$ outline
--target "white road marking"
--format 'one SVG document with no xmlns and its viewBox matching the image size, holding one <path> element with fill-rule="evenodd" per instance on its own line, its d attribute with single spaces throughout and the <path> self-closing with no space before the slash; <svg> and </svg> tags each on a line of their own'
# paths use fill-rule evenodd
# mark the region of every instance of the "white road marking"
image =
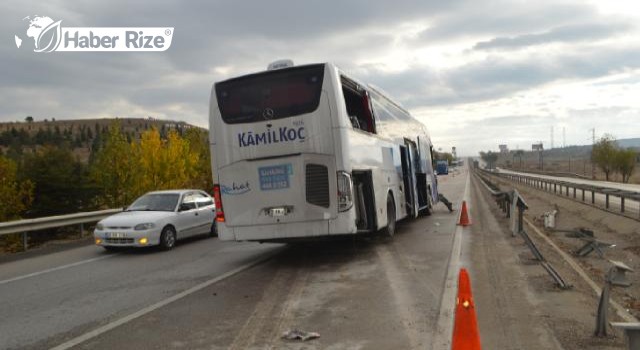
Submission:
<svg viewBox="0 0 640 350">
<path fill-rule="evenodd" d="M 110 258 L 117 255 L 117 254 L 108 255 L 99 257 L 85 260 L 56 267 L 20 276 L 0 281 L 0 285 L 13 282 L 24 279 L 37 276 L 48 273 L 65 269 L 93 262 Z"/>
<path fill-rule="evenodd" d="M 174 302 L 201 290 L 211 285 L 257 265 L 268 260 L 281 251 L 282 247 L 271 251 L 261 258 L 243 265 L 235 269 L 197 285 L 189 289 L 126 316 L 72 339 L 51 349 L 52 350 L 66 350 L 78 345 L 88 340 L 96 337 L 111 330 Z"/>
<path fill-rule="evenodd" d="M 457 225 L 459 218 L 457 219 L 452 248 L 447 268 L 445 284 L 443 290 L 436 326 L 436 333 L 434 334 L 433 349 L 450 349 L 453 330 L 454 312 L 455 300 L 456 296 L 458 271 L 460 267 L 460 260 L 462 244 L 462 233 L 465 227 Z M 468 171 L 463 198 L 467 203 L 468 209 L 470 203 L 469 198 L 470 178 L 470 174 Z M 459 216 L 462 212 L 459 210 Z"/>
</svg>

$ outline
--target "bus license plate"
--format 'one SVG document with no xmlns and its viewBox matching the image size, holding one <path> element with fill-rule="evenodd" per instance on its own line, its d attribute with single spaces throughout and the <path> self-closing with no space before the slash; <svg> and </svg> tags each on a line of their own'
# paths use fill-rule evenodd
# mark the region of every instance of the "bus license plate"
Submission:
<svg viewBox="0 0 640 350">
<path fill-rule="evenodd" d="M 286 209 L 284 208 L 271 208 L 269 212 L 270 216 L 275 217 L 285 216 L 286 214 Z"/>
</svg>

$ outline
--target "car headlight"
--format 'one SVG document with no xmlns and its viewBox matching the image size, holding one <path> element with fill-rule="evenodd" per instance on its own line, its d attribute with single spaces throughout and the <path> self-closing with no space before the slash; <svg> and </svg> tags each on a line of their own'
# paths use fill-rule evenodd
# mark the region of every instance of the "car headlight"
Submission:
<svg viewBox="0 0 640 350">
<path fill-rule="evenodd" d="M 96 230 L 102 230 L 104 229 L 104 225 L 101 223 L 97 223 L 96 228 L 95 226 Z"/>
<path fill-rule="evenodd" d="M 134 230 L 146 230 L 151 229 L 155 227 L 155 224 L 153 223 L 141 223 L 143 224 L 139 224 L 134 227 Z"/>
</svg>

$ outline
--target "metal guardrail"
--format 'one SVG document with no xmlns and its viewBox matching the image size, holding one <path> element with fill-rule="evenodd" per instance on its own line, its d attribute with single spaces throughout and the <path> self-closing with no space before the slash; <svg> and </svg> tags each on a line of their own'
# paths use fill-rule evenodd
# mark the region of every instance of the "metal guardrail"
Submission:
<svg viewBox="0 0 640 350">
<path fill-rule="evenodd" d="M 636 220 L 640 219 L 640 192 L 631 191 L 591 185 L 575 183 L 568 181 L 556 180 L 521 174 L 494 172 L 489 172 L 485 170 L 478 169 L 488 174 L 508 179 L 516 182 L 559 195 L 563 195 L 564 191 L 564 197 L 572 198 L 577 201 L 579 200 L 577 193 L 579 189 L 581 192 L 581 201 L 584 203 L 589 203 L 594 206 L 600 208 L 602 207 L 596 204 L 596 194 L 604 195 L 605 199 L 604 209 L 611 212 L 616 212 L 611 209 L 611 197 L 617 198 L 619 205 L 619 213 Z M 635 201 L 639 203 L 638 215 L 633 216 L 633 214 L 629 213 L 626 207 L 626 200 Z M 587 200 L 585 193 L 590 193 L 590 200 Z"/>
<path fill-rule="evenodd" d="M 495 199 L 508 218 L 513 217 L 514 210 L 518 208 L 518 225 L 514 227 L 512 218 L 512 235 L 519 233 L 535 257 L 555 281 L 557 286 L 562 289 L 572 288 L 545 258 L 522 227 L 522 212 L 528 208 L 517 190 L 502 193 L 499 187 L 489 179 L 489 175 L 499 175 L 497 173 L 479 169 L 475 173 Z M 606 337 L 608 325 L 607 316 L 610 300 L 609 291 L 612 286 L 618 286 L 627 287 L 631 285 L 624 274 L 632 270 L 622 262 L 609 260 L 612 266 L 605 276 L 605 286 L 601 289 L 596 318 L 596 327 L 594 335 L 598 337 Z M 626 336 L 628 349 L 640 349 L 640 325 L 634 317 L 627 312 L 632 322 L 611 322 L 611 326 L 622 329 Z M 586 185 L 582 189 L 592 190 L 597 194 L 599 187 Z M 584 256 L 581 251 L 590 245 L 588 243 L 573 254 Z M 601 243 L 594 239 L 591 244 L 595 244 L 592 249 L 598 249 L 597 244 Z M 621 308 L 618 304 L 612 302 L 619 312 Z M 574 188 L 574 199 L 575 197 L 575 186 Z M 539 178 L 532 178 L 539 181 Z M 622 317 L 628 321 L 629 319 Z"/>
<path fill-rule="evenodd" d="M 523 172 L 536 174 L 541 175 L 561 177 L 574 178 L 584 179 L 587 180 L 591 179 L 591 177 L 575 173 L 569 172 L 542 171 L 529 169 L 506 168 L 504 169 L 517 172 Z"/>
<path fill-rule="evenodd" d="M 510 220 L 512 236 L 520 235 L 532 253 L 535 258 L 540 264 L 554 280 L 557 286 L 561 289 L 568 289 L 572 287 L 562 277 L 548 261 L 544 257 L 526 231 L 523 226 L 524 218 L 524 211 L 529 208 L 523 197 L 515 189 L 507 192 L 501 191 L 499 187 L 487 178 L 485 174 L 476 172 L 481 181 L 494 198 L 499 206 Z"/>
<path fill-rule="evenodd" d="M 99 211 L 77 213 L 72 214 L 46 217 L 13 221 L 0 223 L 0 236 L 11 234 L 22 234 L 22 242 L 24 250 L 28 250 L 28 232 L 46 229 L 75 225 L 79 224 L 81 236 L 84 235 L 84 224 L 95 222 L 114 214 L 122 211 L 122 209 L 108 209 Z"/>
</svg>

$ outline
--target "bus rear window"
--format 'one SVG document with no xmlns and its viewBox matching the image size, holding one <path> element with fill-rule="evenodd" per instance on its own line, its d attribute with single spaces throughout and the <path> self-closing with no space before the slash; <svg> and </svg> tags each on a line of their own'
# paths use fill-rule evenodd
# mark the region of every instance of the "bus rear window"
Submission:
<svg viewBox="0 0 640 350">
<path fill-rule="evenodd" d="M 230 124 L 249 123 L 267 120 L 278 119 L 309 113 L 315 111 L 319 104 L 324 73 L 324 65 L 320 64 L 278 70 L 241 77 L 218 83 L 215 86 L 219 110 L 225 123 Z"/>
</svg>

